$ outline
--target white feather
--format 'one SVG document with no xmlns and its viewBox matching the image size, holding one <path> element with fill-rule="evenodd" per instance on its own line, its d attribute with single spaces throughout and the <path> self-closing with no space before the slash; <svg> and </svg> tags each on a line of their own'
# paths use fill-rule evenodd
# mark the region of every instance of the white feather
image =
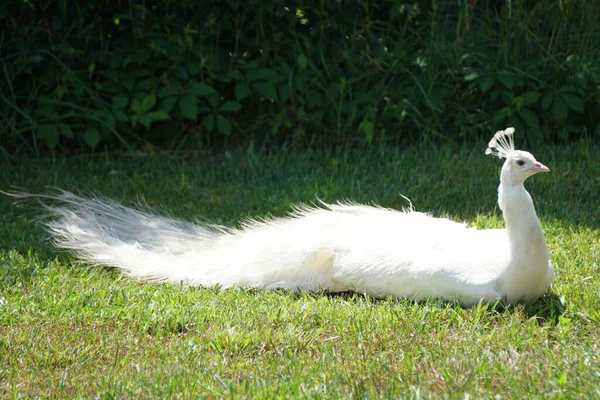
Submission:
<svg viewBox="0 0 600 400">
<path fill-rule="evenodd" d="M 476 230 L 450 220 L 437 218 L 410 209 L 401 211 L 354 204 L 323 205 L 319 207 L 300 207 L 288 217 L 263 221 L 247 221 L 238 229 L 196 224 L 154 215 L 146 211 L 131 209 L 104 198 L 82 197 L 66 192 L 51 197 L 61 205 L 48 208 L 56 218 L 47 224 L 59 247 L 70 250 L 87 262 L 119 268 L 126 274 L 139 279 L 175 282 L 204 286 L 272 288 L 313 291 L 354 291 L 378 297 L 390 296 L 415 299 L 439 298 L 473 304 L 480 302 L 535 300 L 550 286 L 553 275 L 544 238 L 530 197 L 522 184 L 528 176 L 547 169 L 528 153 L 514 150 L 511 128 L 498 133 L 490 143 L 506 160 L 502 170 L 499 192 L 499 203 L 506 221 L 507 229 Z"/>
</svg>

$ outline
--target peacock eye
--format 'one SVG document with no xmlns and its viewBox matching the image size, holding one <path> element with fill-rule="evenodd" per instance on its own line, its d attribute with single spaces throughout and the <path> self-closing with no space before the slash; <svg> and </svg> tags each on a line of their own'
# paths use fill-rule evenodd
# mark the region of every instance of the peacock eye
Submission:
<svg viewBox="0 0 600 400">
<path fill-rule="evenodd" d="M 516 162 L 518 166 L 522 166 L 526 163 L 522 160 L 520 159 L 516 161 Z"/>
</svg>

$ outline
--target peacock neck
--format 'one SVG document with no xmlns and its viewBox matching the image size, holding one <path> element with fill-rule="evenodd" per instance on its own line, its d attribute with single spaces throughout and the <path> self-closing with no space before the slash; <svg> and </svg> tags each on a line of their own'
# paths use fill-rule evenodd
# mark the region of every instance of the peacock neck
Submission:
<svg viewBox="0 0 600 400">
<path fill-rule="evenodd" d="M 499 188 L 499 197 L 498 202 L 504 217 L 509 238 L 511 250 L 511 257 L 516 267 L 536 268 L 537 267 L 547 269 L 548 265 L 548 252 L 545 240 L 533 203 L 532 199 L 522 183 L 514 184 L 502 176 Z"/>
</svg>

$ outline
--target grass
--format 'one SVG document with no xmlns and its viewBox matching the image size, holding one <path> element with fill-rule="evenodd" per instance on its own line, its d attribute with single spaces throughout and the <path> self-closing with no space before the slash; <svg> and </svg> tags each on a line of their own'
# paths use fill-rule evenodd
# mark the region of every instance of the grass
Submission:
<svg viewBox="0 0 600 400">
<path fill-rule="evenodd" d="M 502 308 L 485 306 L 467 308 L 436 301 L 421 303 L 398 299 L 372 299 L 359 294 L 317 295 L 242 289 L 184 288 L 177 285 L 141 283 L 123 278 L 115 271 L 83 265 L 66 253 L 55 253 L 40 226 L 33 221 L 40 213 L 36 203 L 14 204 L 12 199 L 0 197 L 0 398 L 42 397 L 157 398 L 175 397 L 288 398 L 390 397 L 395 398 L 527 398 L 600 398 L 600 230 L 599 226 L 600 148 L 591 142 L 580 142 L 565 146 L 548 146 L 534 151 L 538 159 L 550 167 L 553 173 L 534 177 L 528 184 L 546 233 L 556 271 L 553 289 L 534 304 Z M 39 193 L 51 186 L 84 192 L 96 191 L 125 202 L 141 200 L 158 209 L 186 219 L 210 220 L 230 226 L 246 216 L 283 215 L 292 203 L 314 201 L 316 196 L 330 202 L 345 198 L 399 208 L 406 205 L 399 192 L 409 197 L 417 208 L 483 227 L 501 226 L 503 221 L 495 202 L 500 161 L 483 156 L 483 146 L 432 148 L 424 145 L 402 149 L 381 147 L 368 150 L 310 151 L 300 154 L 283 151 L 266 156 L 240 150 L 220 156 L 203 155 L 112 158 L 103 156 L 54 160 L 23 159 L 0 170 L 0 189 L 17 186 Z"/>
</svg>

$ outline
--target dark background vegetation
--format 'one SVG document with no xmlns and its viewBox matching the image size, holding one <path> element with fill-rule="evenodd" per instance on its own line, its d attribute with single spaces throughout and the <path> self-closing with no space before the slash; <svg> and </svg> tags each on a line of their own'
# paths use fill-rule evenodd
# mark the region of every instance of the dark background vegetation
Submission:
<svg viewBox="0 0 600 400">
<path fill-rule="evenodd" d="M 464 141 L 489 137 L 492 130 L 514 125 L 530 140 L 563 142 L 584 136 L 600 138 L 600 30 L 598 1 L 363 1 L 359 0 L 293 1 L 273 0 L 221 1 L 8 0 L 0 4 L 0 151 L 7 157 L 23 154 L 45 154 L 50 150 L 64 155 L 94 151 L 140 151 L 218 148 L 254 143 L 258 147 L 286 144 L 306 146 L 336 143 L 380 143 L 423 140 Z"/>
</svg>

